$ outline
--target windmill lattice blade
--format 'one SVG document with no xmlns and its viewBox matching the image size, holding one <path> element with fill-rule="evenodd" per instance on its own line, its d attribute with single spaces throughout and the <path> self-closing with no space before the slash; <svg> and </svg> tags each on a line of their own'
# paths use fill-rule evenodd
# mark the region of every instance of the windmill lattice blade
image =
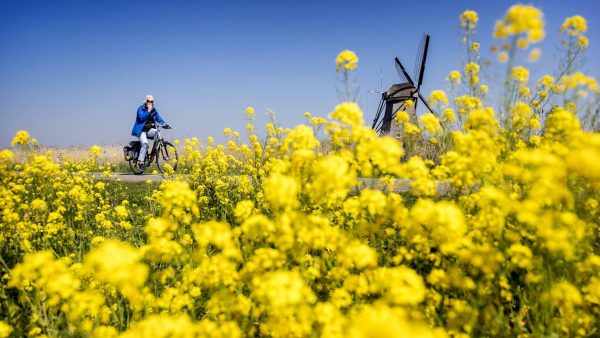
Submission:
<svg viewBox="0 0 600 338">
<path fill-rule="evenodd" d="M 411 78 L 410 76 L 398 58 L 396 56 L 395 61 L 395 66 L 399 76 L 402 81 L 406 83 L 410 83 L 410 84 L 414 85 L 414 83 Z"/>
<path fill-rule="evenodd" d="M 423 81 L 423 77 L 424 73 L 426 60 L 427 56 L 429 41 L 430 36 L 426 34 L 425 37 L 423 50 L 421 59 L 420 68 L 419 74 L 417 82 L 417 91 L 421 85 Z"/>
<path fill-rule="evenodd" d="M 421 37 L 415 58 L 413 68 L 413 79 L 418 80 L 419 71 L 420 71 L 421 62 L 424 50 L 426 35 L 424 32 Z"/>
<path fill-rule="evenodd" d="M 430 106 L 426 99 L 419 93 L 419 97 L 421 100 L 425 105 L 429 111 L 433 114 L 437 116 L 437 115 Z M 416 107 L 416 104 L 415 105 Z"/>
<path fill-rule="evenodd" d="M 374 118 L 372 126 L 372 129 L 376 129 L 375 128 L 381 116 L 385 100 L 380 100 L 380 101 L 375 118 Z"/>
</svg>

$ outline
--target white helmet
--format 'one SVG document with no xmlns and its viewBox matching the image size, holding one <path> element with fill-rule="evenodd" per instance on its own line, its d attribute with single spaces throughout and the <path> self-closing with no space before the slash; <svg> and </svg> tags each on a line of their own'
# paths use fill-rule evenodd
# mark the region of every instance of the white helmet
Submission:
<svg viewBox="0 0 600 338">
<path fill-rule="evenodd" d="M 145 99 L 145 101 L 152 101 L 153 103 L 154 99 L 152 95 L 147 95 Z"/>
</svg>

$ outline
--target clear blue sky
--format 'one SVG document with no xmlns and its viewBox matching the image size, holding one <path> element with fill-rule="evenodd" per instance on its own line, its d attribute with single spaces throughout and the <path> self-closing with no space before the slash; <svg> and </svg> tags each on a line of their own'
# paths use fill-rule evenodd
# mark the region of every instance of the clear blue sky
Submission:
<svg viewBox="0 0 600 338">
<path fill-rule="evenodd" d="M 136 110 L 147 93 L 154 95 L 160 113 L 175 129 L 169 132 L 169 137 L 220 136 L 224 127 L 243 129 L 244 107 L 255 106 L 259 125 L 267 119 L 263 114 L 268 107 L 276 111 L 282 124 L 291 127 L 304 121 L 303 113 L 308 110 L 315 115 L 326 116 L 338 101 L 336 94 L 335 55 L 344 48 L 354 50 L 361 59 L 356 73 L 361 90 L 359 100 L 366 112 L 365 120 L 371 121 L 378 97 L 370 94 L 367 104 L 367 89 L 379 90 L 382 70 L 384 88 L 397 81 L 392 57 L 399 55 L 411 70 L 422 31 L 432 35 L 423 91 L 427 96 L 432 89 L 444 89 L 446 74 L 460 65 L 458 17 L 464 9 L 474 9 L 481 15 L 478 36 L 485 52 L 494 42 L 491 35 L 494 22 L 503 16 L 512 1 L 280 1 L 36 1 L 0 0 L 0 147 L 7 147 L 16 130 L 26 129 L 44 145 L 81 145 L 123 143 L 128 141 Z M 530 1 L 545 12 L 547 37 L 539 46 L 544 51 L 541 60 L 531 68 L 533 78 L 555 69 L 559 27 L 565 17 L 580 14 L 587 18 L 590 43 L 584 70 L 598 79 L 600 74 L 599 19 L 600 1 L 577 0 L 573 1 Z"/>
</svg>

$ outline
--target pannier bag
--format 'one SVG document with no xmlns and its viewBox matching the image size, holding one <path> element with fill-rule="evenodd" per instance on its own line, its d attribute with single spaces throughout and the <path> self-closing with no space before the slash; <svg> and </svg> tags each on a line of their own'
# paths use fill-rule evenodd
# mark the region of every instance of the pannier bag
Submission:
<svg viewBox="0 0 600 338">
<path fill-rule="evenodd" d="M 138 158 L 141 147 L 141 142 L 139 141 L 131 141 L 130 143 L 123 148 L 124 156 L 125 160 L 128 161 L 132 159 Z"/>
</svg>

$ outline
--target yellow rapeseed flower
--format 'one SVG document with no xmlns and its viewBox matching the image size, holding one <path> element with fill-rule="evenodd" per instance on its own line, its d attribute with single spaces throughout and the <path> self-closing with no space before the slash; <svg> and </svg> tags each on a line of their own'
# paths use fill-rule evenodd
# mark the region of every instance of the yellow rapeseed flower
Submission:
<svg viewBox="0 0 600 338">
<path fill-rule="evenodd" d="M 480 73 L 479 72 L 480 68 L 478 64 L 472 62 L 465 65 L 464 70 L 465 74 L 466 74 L 471 77 L 476 76 Z"/>
<path fill-rule="evenodd" d="M 525 38 L 519 38 L 517 41 L 517 47 L 521 49 L 524 49 L 528 47 L 529 43 L 529 41 Z"/>
<path fill-rule="evenodd" d="M 140 296 L 140 289 L 146 281 L 148 271 L 148 267 L 140 262 L 143 254 L 135 248 L 125 243 L 114 240 L 106 240 L 100 244 L 97 248 L 92 249 L 86 257 L 84 264 L 94 275 L 98 280 L 106 282 L 117 288 L 126 297 L 132 301 L 137 301 Z"/>
<path fill-rule="evenodd" d="M 449 121 L 450 123 L 454 123 L 456 119 L 454 111 L 452 108 L 446 108 L 443 113 L 443 117 Z"/>
<path fill-rule="evenodd" d="M 363 124 L 362 112 L 357 104 L 353 102 L 345 102 L 336 106 L 334 111 L 330 113 L 329 117 L 335 119 L 339 120 L 342 124 L 355 127 Z"/>
<path fill-rule="evenodd" d="M 525 34 L 529 43 L 535 43 L 540 41 L 544 38 L 545 34 L 544 28 L 545 24 L 542 12 L 536 7 L 528 5 L 515 5 L 510 7 L 505 16 L 502 20 L 496 22 L 494 33 L 494 38 L 505 38 L 508 36 Z"/>
<path fill-rule="evenodd" d="M 327 203 L 331 204 L 344 198 L 350 192 L 350 188 L 356 184 L 356 173 L 350 167 L 346 159 L 340 156 L 333 155 L 320 160 L 314 164 L 314 179 L 310 186 L 310 194 L 314 201 L 318 203 Z"/>
<path fill-rule="evenodd" d="M 253 107 L 250 106 L 246 108 L 245 113 L 246 117 L 249 119 L 253 119 L 255 115 L 255 111 Z"/>
<path fill-rule="evenodd" d="M 589 48 L 589 42 L 588 38 L 582 35 L 580 35 L 577 40 L 577 46 L 583 49 L 586 49 L 588 46 Z"/>
<path fill-rule="evenodd" d="M 479 64 L 472 62 L 469 63 L 464 66 L 464 72 L 470 84 L 475 84 L 479 83 L 479 76 L 480 68 Z"/>
<path fill-rule="evenodd" d="M 570 35 L 574 36 L 579 35 L 587 31 L 587 22 L 585 18 L 579 15 L 576 15 L 571 17 L 566 18 L 561 26 L 560 31 L 561 33 L 566 32 Z"/>
<path fill-rule="evenodd" d="M 358 63 L 359 59 L 353 51 L 349 50 L 344 50 L 338 54 L 335 61 L 336 63 L 336 71 L 345 70 L 352 70 L 356 68 Z"/>
<path fill-rule="evenodd" d="M 474 29 L 479 20 L 477 12 L 472 10 L 465 10 L 460 16 L 461 23 L 461 27 L 467 27 L 470 29 Z"/>
<path fill-rule="evenodd" d="M 295 178 L 274 172 L 263 184 L 265 197 L 270 204 L 275 208 L 288 208 L 296 206 L 298 202 L 297 199 L 297 195 L 301 189 Z"/>
<path fill-rule="evenodd" d="M 454 84 L 460 84 L 461 82 L 461 76 L 460 72 L 454 70 L 450 72 L 446 79 L 451 83 Z"/>
<path fill-rule="evenodd" d="M 11 326 L 2 321 L 0 321 L 0 338 L 4 338 L 9 337 L 13 329 Z"/>
<path fill-rule="evenodd" d="M 11 146 L 20 145 L 26 145 L 29 143 L 30 137 L 28 132 L 24 130 L 18 130 L 11 142 Z"/>
<path fill-rule="evenodd" d="M 598 84 L 595 78 L 584 74 L 581 72 L 576 72 L 569 75 L 564 75 L 560 82 L 563 85 L 568 89 L 582 88 L 586 88 L 593 92 L 597 93 L 599 89 Z"/>
<path fill-rule="evenodd" d="M 97 157 L 101 155 L 102 151 L 101 147 L 100 147 L 97 145 L 93 145 L 90 149 L 90 154 L 95 157 Z"/>
<path fill-rule="evenodd" d="M 0 164 L 7 164 L 13 162 L 14 158 L 13 152 L 8 149 L 2 149 L 0 152 Z"/>
<path fill-rule="evenodd" d="M 422 125 L 424 129 L 433 134 L 435 134 L 441 132 L 441 127 L 440 123 L 438 119 L 434 114 L 430 113 L 425 113 L 427 114 L 423 114 L 419 120 L 419 123 Z"/>
<path fill-rule="evenodd" d="M 524 84 L 528 82 L 529 76 L 529 71 L 525 68 L 521 66 L 517 66 L 512 69 L 511 74 L 514 80 L 522 84 Z"/>
<path fill-rule="evenodd" d="M 429 100 L 432 104 L 436 105 L 441 103 L 442 104 L 446 105 L 448 104 L 448 100 L 445 92 L 441 90 L 433 90 L 430 95 Z"/>
<path fill-rule="evenodd" d="M 397 112 L 395 118 L 396 123 L 402 124 L 401 123 L 409 122 L 410 118 L 409 113 L 404 110 Z"/>
<path fill-rule="evenodd" d="M 466 115 L 472 110 L 477 108 L 481 108 L 482 106 L 481 100 L 475 97 L 470 96 L 466 95 L 462 95 L 464 96 L 457 97 L 453 100 L 456 105 L 458 110 L 459 115 Z"/>
</svg>

